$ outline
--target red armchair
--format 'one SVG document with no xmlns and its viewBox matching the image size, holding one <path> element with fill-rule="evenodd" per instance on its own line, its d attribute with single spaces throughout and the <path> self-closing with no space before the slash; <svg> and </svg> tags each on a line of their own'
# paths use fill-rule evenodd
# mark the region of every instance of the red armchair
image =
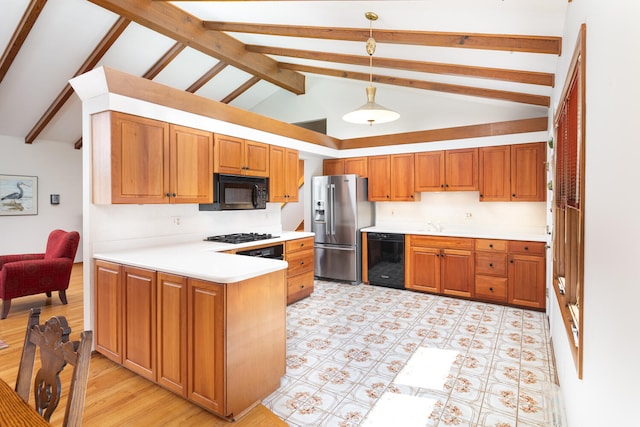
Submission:
<svg viewBox="0 0 640 427">
<path fill-rule="evenodd" d="M 77 231 L 68 232 L 61 230 L 54 230 L 49 235 L 45 254 L 0 255 L 0 297 L 3 301 L 1 319 L 5 319 L 8 314 L 13 298 L 43 293 L 50 297 L 52 291 L 58 291 L 61 302 L 67 305 L 66 290 L 69 285 L 70 276 L 80 237 Z"/>
</svg>

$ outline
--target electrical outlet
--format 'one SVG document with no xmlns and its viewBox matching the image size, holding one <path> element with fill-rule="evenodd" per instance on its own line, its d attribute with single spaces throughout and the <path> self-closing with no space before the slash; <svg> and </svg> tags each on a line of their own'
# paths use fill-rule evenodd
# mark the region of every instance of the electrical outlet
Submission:
<svg viewBox="0 0 640 427">
<path fill-rule="evenodd" d="M 173 218 L 172 216 L 172 221 L 173 225 L 178 226 L 181 224 L 181 220 L 180 217 L 176 216 L 174 216 Z"/>
<path fill-rule="evenodd" d="M 467 219 L 471 219 L 472 217 L 472 213 L 470 212 L 466 212 L 465 214 L 465 218 Z"/>
</svg>

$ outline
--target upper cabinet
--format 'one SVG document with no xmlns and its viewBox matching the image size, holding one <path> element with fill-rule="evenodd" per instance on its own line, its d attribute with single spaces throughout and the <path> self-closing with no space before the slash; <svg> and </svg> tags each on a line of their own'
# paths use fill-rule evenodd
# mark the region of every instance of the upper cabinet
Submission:
<svg viewBox="0 0 640 427">
<path fill-rule="evenodd" d="M 416 200 L 414 192 L 414 153 L 405 154 L 374 156 L 368 157 L 368 197 L 369 201 L 412 201 Z"/>
<path fill-rule="evenodd" d="M 480 201 L 544 201 L 546 196 L 545 185 L 545 171 L 546 153 L 545 142 L 480 148 Z"/>
<path fill-rule="evenodd" d="M 415 153 L 415 191 L 419 192 L 442 191 L 473 191 L 478 190 L 478 148 L 465 149 Z"/>
<path fill-rule="evenodd" d="M 212 203 L 213 139 L 211 133 L 132 115 L 116 112 L 107 111 L 92 115 L 93 203 L 136 204 L 171 203 Z"/>
<path fill-rule="evenodd" d="M 278 146 L 270 146 L 270 168 L 271 172 L 269 182 L 269 201 L 285 203 L 288 202 L 298 202 L 298 151 L 291 149 Z"/>
<path fill-rule="evenodd" d="M 364 178 L 368 177 L 367 170 L 368 170 L 367 166 L 368 162 L 367 157 L 352 157 L 354 158 L 336 159 L 325 159 L 323 162 L 323 175 L 331 175 L 354 174 Z"/>
<path fill-rule="evenodd" d="M 234 137 L 216 134 L 215 139 L 214 172 L 216 173 L 265 177 L 269 177 L 269 158 L 270 152 L 268 144 L 261 143 Z"/>
</svg>

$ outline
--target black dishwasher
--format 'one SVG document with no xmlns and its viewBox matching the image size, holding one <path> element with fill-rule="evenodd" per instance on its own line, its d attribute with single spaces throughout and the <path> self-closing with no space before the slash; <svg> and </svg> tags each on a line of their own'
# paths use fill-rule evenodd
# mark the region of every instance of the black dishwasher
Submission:
<svg viewBox="0 0 640 427">
<path fill-rule="evenodd" d="M 376 233 L 368 233 L 367 238 L 367 250 L 368 276 L 369 284 L 400 289 L 404 289 L 404 234 Z"/>
</svg>

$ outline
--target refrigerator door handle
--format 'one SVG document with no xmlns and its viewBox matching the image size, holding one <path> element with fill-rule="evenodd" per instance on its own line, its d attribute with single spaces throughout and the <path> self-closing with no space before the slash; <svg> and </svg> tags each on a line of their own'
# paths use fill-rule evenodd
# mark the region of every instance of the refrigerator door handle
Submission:
<svg viewBox="0 0 640 427">
<path fill-rule="evenodd" d="M 330 209 L 331 225 L 330 223 L 331 230 L 331 234 L 335 236 L 335 184 L 330 184 L 330 195 L 331 205 Z"/>
</svg>

